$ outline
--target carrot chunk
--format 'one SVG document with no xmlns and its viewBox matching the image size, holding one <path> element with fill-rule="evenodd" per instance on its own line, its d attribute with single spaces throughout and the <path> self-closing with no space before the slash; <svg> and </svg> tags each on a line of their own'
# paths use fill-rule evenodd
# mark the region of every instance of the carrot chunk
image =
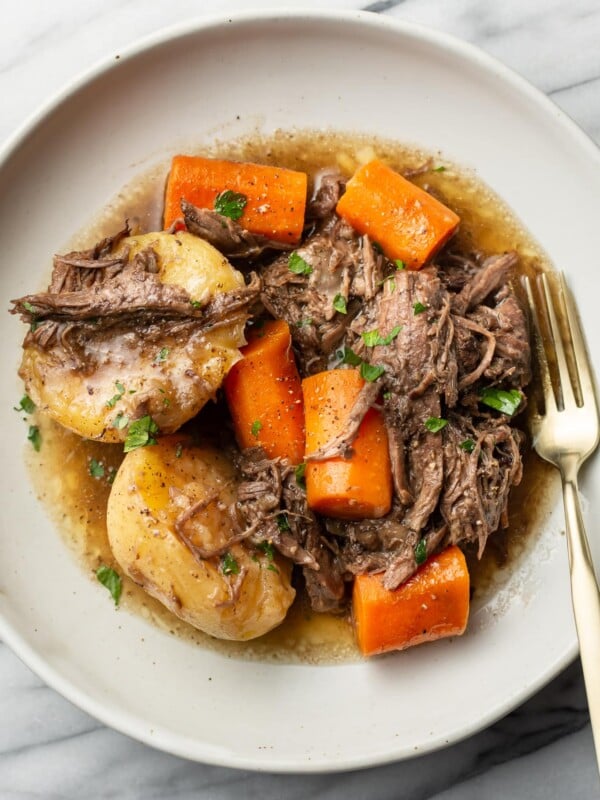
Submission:
<svg viewBox="0 0 600 800">
<path fill-rule="evenodd" d="M 378 518 L 387 514 L 391 507 L 392 495 L 392 481 L 386 429 L 380 413 L 371 408 L 365 416 L 352 447 L 351 458 L 336 457 L 323 461 L 307 463 L 306 474 L 307 501 L 310 508 L 325 515 L 347 519 Z M 306 453 L 310 454 L 326 444 L 342 431 L 364 383 L 357 370 L 338 369 L 312 375 L 302 381 L 306 428 Z"/>
<path fill-rule="evenodd" d="M 239 221 L 244 228 L 252 232 L 280 242 L 295 244 L 299 242 L 303 229 L 307 190 L 307 174 L 296 171 L 275 167 L 192 156 L 178 155 L 173 158 L 165 195 L 164 227 L 168 228 L 182 215 L 180 203 L 182 198 L 201 208 L 214 208 L 217 197 L 225 192 L 232 192 L 243 195 Z"/>
<path fill-rule="evenodd" d="M 241 449 L 261 445 L 270 458 L 287 458 L 294 464 L 302 463 L 304 452 L 304 416 L 301 383 L 292 351 L 290 330 L 286 322 L 279 320 L 266 322 L 260 328 L 251 330 L 248 344 L 240 349 L 244 357 L 232 367 L 225 379 L 224 390 L 233 421 L 236 438 Z"/>
<path fill-rule="evenodd" d="M 373 160 L 358 169 L 350 180 L 336 207 L 337 213 L 345 219 L 361 234 L 366 234 L 374 241 L 378 243 L 389 258 L 402 260 L 408 269 L 419 269 L 432 257 L 455 232 L 460 221 L 458 216 L 435 198 L 378 160 Z"/>
<path fill-rule="evenodd" d="M 463 553 L 457 546 L 451 546 L 437 555 L 431 557 L 410 579 L 396 589 L 391 591 L 384 588 L 379 575 L 360 575 L 355 578 L 353 590 L 353 614 L 358 645 L 362 655 L 369 656 L 393 650 L 400 650 L 444 637 L 461 635 L 465 631 L 469 612 L 469 575 Z"/>
</svg>

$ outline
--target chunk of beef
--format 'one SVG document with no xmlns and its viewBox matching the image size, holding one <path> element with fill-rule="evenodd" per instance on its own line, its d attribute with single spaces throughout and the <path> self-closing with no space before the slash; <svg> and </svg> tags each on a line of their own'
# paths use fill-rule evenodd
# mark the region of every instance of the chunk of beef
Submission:
<svg viewBox="0 0 600 800">
<path fill-rule="evenodd" d="M 329 218 L 333 213 L 340 198 L 345 189 L 346 180 L 337 170 L 325 169 L 318 173 L 315 177 L 313 196 L 309 202 L 307 208 L 307 217 L 308 221 L 323 220 Z"/>
</svg>

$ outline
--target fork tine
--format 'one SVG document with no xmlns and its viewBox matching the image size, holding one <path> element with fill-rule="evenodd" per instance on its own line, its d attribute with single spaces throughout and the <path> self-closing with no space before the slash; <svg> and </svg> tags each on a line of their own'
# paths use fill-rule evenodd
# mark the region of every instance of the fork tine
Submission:
<svg viewBox="0 0 600 800">
<path fill-rule="evenodd" d="M 537 359 L 543 389 L 546 411 L 556 410 L 556 403 L 552 385 L 548 361 L 544 347 L 537 307 L 533 294 L 531 283 L 528 277 L 524 275 L 523 282 L 527 296 L 531 316 L 533 323 L 534 335 Z"/>
<path fill-rule="evenodd" d="M 560 280 L 561 289 L 565 304 L 567 321 L 571 336 L 581 392 L 582 401 L 583 405 L 590 403 L 597 409 L 598 404 L 590 362 L 577 311 L 571 294 L 567 286 L 564 273 L 560 273 Z"/>
<path fill-rule="evenodd" d="M 559 378 L 560 390 L 562 397 L 563 407 L 571 407 L 576 405 L 575 397 L 567 364 L 566 356 L 559 324 L 556 315 L 548 281 L 547 276 L 544 272 L 540 278 L 546 303 L 551 332 L 555 349 Z"/>
</svg>

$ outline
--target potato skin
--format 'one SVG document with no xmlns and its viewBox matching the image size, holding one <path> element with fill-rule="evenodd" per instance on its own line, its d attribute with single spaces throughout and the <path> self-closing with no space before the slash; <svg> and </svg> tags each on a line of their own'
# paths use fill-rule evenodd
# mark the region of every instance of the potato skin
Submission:
<svg viewBox="0 0 600 800">
<path fill-rule="evenodd" d="M 218 638 L 244 641 L 262 635 L 282 622 L 296 594 L 290 583 L 291 564 L 277 555 L 272 563 L 264 554 L 252 551 L 242 543 L 230 546 L 229 551 L 244 574 L 238 599 L 232 603 L 230 587 L 240 575 L 224 575 L 219 568 L 220 558 L 197 560 L 175 531 L 175 521 L 191 504 L 217 496 L 220 502 L 214 502 L 187 523 L 186 533 L 196 545 L 212 549 L 223 545 L 232 534 L 232 523 L 226 507 L 235 500 L 236 478 L 234 468 L 225 456 L 213 447 L 193 445 L 185 436 L 172 435 L 159 440 L 157 445 L 136 449 L 126 456 L 115 478 L 108 503 L 107 522 L 109 539 L 115 558 L 128 575 L 179 617 L 203 631 Z"/>
<path fill-rule="evenodd" d="M 84 372 L 74 368 L 61 347 L 42 351 L 31 345 L 25 347 L 19 374 L 23 378 L 27 392 L 39 409 L 82 437 L 108 442 L 123 441 L 127 435 L 127 427 L 113 427 L 118 414 L 134 420 L 149 413 L 164 434 L 172 433 L 197 414 L 209 399 L 213 398 L 229 370 L 240 358 L 239 347 L 244 344 L 245 313 L 241 312 L 230 324 L 184 337 L 167 336 L 159 343 L 149 344 L 143 335 L 131 331 L 100 330 L 86 345 L 86 363 L 91 366 Z M 157 255 L 159 278 L 163 283 L 182 286 L 194 300 L 244 286 L 244 278 L 219 251 L 206 242 L 186 232 L 173 234 L 158 232 L 128 237 L 121 242 L 115 253 L 128 252 L 130 260 L 147 247 L 152 247 Z M 119 392 L 118 385 L 125 387 L 125 393 Z"/>
</svg>

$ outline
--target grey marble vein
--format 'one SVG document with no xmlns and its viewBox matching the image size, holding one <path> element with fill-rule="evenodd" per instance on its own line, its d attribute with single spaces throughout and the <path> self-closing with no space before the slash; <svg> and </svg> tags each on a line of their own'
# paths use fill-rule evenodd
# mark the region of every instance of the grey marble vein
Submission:
<svg viewBox="0 0 600 800">
<path fill-rule="evenodd" d="M 45 686 L 6 646 L 0 644 L 0 800 L 107 798 L 154 800 L 159 798 L 225 800 L 229 798 L 355 800 L 496 800 L 502 798 L 537 800 L 589 800 L 600 795 L 600 788 L 580 667 L 578 661 L 521 707 L 484 731 L 442 751 L 400 763 L 357 772 L 326 775 L 271 775 L 200 765 L 159 752 L 104 727 Z M 600 139 L 600 2 L 594 0 L 376 0 L 329 0 L 330 8 L 367 8 L 372 11 L 431 26 L 466 39 L 502 60 L 555 100 L 596 142 Z M 63 0 L 29 0 L 28 4 L 3 3 L 3 25 L 0 29 L 0 86 L 4 107 L 0 119 L 0 140 L 5 138 L 74 74 L 115 53 L 131 41 L 169 24 L 215 12 L 262 7 L 280 8 L 280 0 L 248 0 L 172 0 L 167 4 L 151 4 L 143 0 L 82 0 L 76 5 Z M 305 7 L 324 7 L 320 0 L 304 0 Z"/>
</svg>

